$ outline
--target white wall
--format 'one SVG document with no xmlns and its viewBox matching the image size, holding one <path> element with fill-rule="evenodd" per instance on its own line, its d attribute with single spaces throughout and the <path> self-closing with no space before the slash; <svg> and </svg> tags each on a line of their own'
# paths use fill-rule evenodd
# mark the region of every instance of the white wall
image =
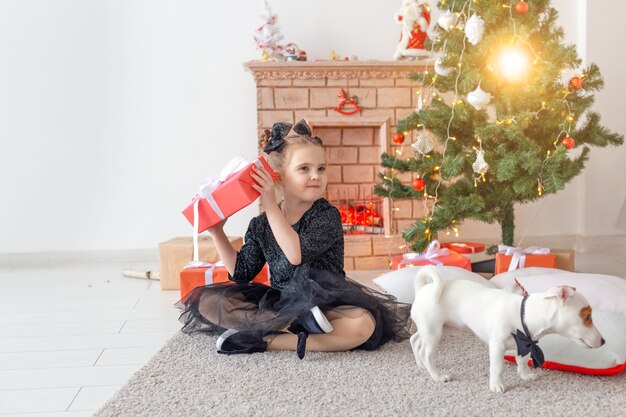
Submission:
<svg viewBox="0 0 626 417">
<path fill-rule="evenodd" d="M 598 7 L 598 3 L 587 0 L 587 28 L 586 32 L 588 61 L 597 63 L 601 69 L 605 84 L 604 89 L 596 95 L 595 110 L 601 114 L 603 124 L 623 134 L 626 132 L 626 120 L 624 116 L 626 97 L 626 33 L 623 29 L 623 17 L 626 13 L 626 2 L 618 0 L 607 0 L 602 2 L 602 7 Z M 626 218 L 617 219 L 626 202 L 626 145 L 618 148 L 612 147 L 592 150 L 590 159 L 584 181 L 586 215 L 583 233 L 590 235 L 605 235 L 626 232 Z M 623 217 L 626 212 L 622 212 Z"/>
<path fill-rule="evenodd" d="M 104 0 L 3 0 L 0 6 L 0 174 L 2 203 L 0 207 L 0 253 L 45 251 L 149 248 L 173 236 L 189 234 L 190 228 L 179 212 L 193 195 L 201 179 L 218 169 L 234 154 L 254 156 L 256 149 L 255 87 L 251 75 L 243 71 L 242 63 L 258 56 L 251 35 L 261 23 L 262 1 L 228 2 L 224 1 Z M 349 0 L 319 0 L 314 2 L 274 0 L 270 3 L 278 15 L 284 36 L 306 50 L 310 59 L 327 59 L 332 49 L 343 55 L 357 55 L 362 59 L 390 59 L 400 32 L 391 18 L 401 1 Z M 618 180 L 624 177 L 625 147 L 594 151 L 589 165 L 581 179 L 573 181 L 562 193 L 546 198 L 537 217 L 531 221 L 541 203 L 517 209 L 517 233 L 528 228 L 531 235 L 612 234 L 625 232 L 615 228 L 615 218 L 626 193 Z M 607 87 L 598 96 L 596 108 L 603 114 L 605 126 L 625 133 L 626 121 L 618 114 L 624 95 L 624 39 L 618 19 L 626 9 L 626 4 L 613 0 L 610 8 L 589 9 L 587 17 L 587 53 L 602 68 Z M 575 43 L 584 31 L 580 6 L 587 1 L 554 0 L 569 40 Z M 226 226 L 229 233 L 241 235 L 257 207 L 250 207 L 231 218 Z M 467 224 L 462 236 L 499 236 L 498 227 Z M 594 213 L 600 201 L 601 215 Z M 599 44 L 604 36 L 612 41 Z"/>
</svg>

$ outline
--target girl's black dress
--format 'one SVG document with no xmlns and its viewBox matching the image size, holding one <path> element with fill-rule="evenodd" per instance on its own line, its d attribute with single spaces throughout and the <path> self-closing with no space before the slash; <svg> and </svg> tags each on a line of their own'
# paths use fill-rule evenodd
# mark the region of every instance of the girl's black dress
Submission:
<svg viewBox="0 0 626 417">
<path fill-rule="evenodd" d="M 265 213 L 253 218 L 245 235 L 245 243 L 237 256 L 234 276 L 229 276 L 230 282 L 197 287 L 177 304 L 183 311 L 180 317 L 184 332 L 203 331 L 220 333 L 229 328 L 252 332 L 262 337 L 273 335 L 285 330 L 293 320 L 316 305 L 323 311 L 351 306 L 360 307 L 370 312 L 377 323 L 375 329 L 369 340 L 357 348 L 370 350 L 378 347 L 390 340 L 402 340 L 408 338 L 408 324 L 409 306 L 397 302 L 395 297 L 374 291 L 346 277 L 343 267 L 344 247 L 343 232 L 339 210 L 324 199 L 318 199 L 292 228 L 299 234 L 302 257 L 300 266 L 295 266 L 290 263 L 275 240 Z M 268 262 L 271 287 L 250 282 Z"/>
</svg>

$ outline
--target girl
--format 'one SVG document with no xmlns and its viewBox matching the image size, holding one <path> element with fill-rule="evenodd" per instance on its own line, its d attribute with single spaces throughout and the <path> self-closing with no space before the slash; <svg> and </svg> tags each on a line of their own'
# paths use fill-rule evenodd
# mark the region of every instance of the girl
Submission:
<svg viewBox="0 0 626 417">
<path fill-rule="evenodd" d="M 322 198 L 327 184 L 326 161 L 321 139 L 312 136 L 309 126 L 302 120 L 294 128 L 295 135 L 287 136 L 292 124 L 278 123 L 265 133 L 262 144 L 270 165 L 280 176 L 278 186 L 284 198 L 280 204 L 276 202 L 274 181 L 266 170 L 258 167 L 252 175 L 258 185 L 252 186 L 259 192 L 264 213 L 252 219 L 245 236 L 245 243 L 239 252 L 232 247 L 223 230 L 225 220 L 209 229 L 221 259 L 229 273 L 230 282 L 197 287 L 181 301 L 184 308 L 181 319 L 185 333 L 200 330 L 222 333 L 217 342 L 217 352 L 227 354 L 262 352 L 266 350 L 295 350 L 302 360 L 307 346 L 311 351 L 338 351 L 354 349 L 374 349 L 392 339 L 401 340 L 408 337 L 408 308 L 397 303 L 394 297 L 376 293 L 346 277 L 343 267 L 344 245 L 340 211 Z M 249 282 L 260 272 L 266 262 L 269 266 L 271 287 Z"/>
</svg>

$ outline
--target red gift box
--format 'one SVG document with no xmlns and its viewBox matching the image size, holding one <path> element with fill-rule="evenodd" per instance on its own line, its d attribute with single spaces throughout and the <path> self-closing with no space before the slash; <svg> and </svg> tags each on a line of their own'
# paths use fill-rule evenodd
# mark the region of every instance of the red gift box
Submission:
<svg viewBox="0 0 626 417">
<path fill-rule="evenodd" d="M 240 157 L 233 159 L 221 172 L 219 178 L 217 176 L 209 178 L 201 187 L 199 192 L 190 205 L 185 208 L 182 212 L 189 222 L 194 226 L 194 204 L 198 204 L 197 232 L 201 232 L 249 205 L 258 198 L 259 194 L 251 185 L 256 183 L 251 174 L 254 165 L 262 165 L 274 179 L 277 176 L 263 157 L 259 156 L 255 161 L 249 162 Z"/>
<path fill-rule="evenodd" d="M 485 244 L 478 242 L 447 242 L 445 243 L 441 243 L 441 247 L 446 248 L 461 254 L 466 257 L 469 258 L 471 263 L 479 262 L 495 258 L 492 256 L 490 256 L 485 253 Z"/>
<path fill-rule="evenodd" d="M 557 254 L 526 254 L 525 257 L 524 268 L 532 267 L 536 267 L 557 268 Z M 502 253 L 496 253 L 495 274 L 499 274 L 508 271 L 513 257 L 512 255 L 506 255 Z M 520 268 L 518 264 L 516 269 Z"/>
<path fill-rule="evenodd" d="M 550 253 L 550 248 L 534 247 L 530 247 L 525 249 L 503 245 L 499 245 L 498 250 L 500 251 L 496 255 L 495 270 L 495 274 L 497 274 L 521 268 L 536 267 L 557 268 L 557 255 Z"/>
<path fill-rule="evenodd" d="M 422 254 L 414 253 L 407 253 L 401 256 L 392 257 L 391 262 L 391 266 L 394 270 L 412 266 L 433 265 L 443 265 L 460 267 L 471 271 L 471 263 L 470 259 L 456 252 L 441 247 L 440 241 L 433 240 Z"/>
<path fill-rule="evenodd" d="M 485 251 L 485 244 L 478 242 L 448 242 L 446 243 L 441 243 L 441 247 L 450 249 L 458 253 L 463 254 L 473 254 Z"/>
<path fill-rule="evenodd" d="M 225 267 L 218 263 L 212 266 L 188 268 L 183 269 L 180 273 L 180 283 L 181 299 L 184 297 L 195 288 L 199 286 L 203 286 L 214 283 L 229 282 L 228 276 L 229 274 Z M 260 273 L 251 281 L 253 282 L 270 286 L 269 277 L 269 271 L 266 263 Z"/>
<path fill-rule="evenodd" d="M 391 267 L 395 270 L 413 266 L 436 265 L 456 266 L 471 271 L 471 263 L 470 259 L 454 251 L 448 251 L 448 255 L 445 255 L 430 259 L 424 259 L 414 260 L 408 259 L 402 256 L 392 257 L 391 260 Z"/>
</svg>

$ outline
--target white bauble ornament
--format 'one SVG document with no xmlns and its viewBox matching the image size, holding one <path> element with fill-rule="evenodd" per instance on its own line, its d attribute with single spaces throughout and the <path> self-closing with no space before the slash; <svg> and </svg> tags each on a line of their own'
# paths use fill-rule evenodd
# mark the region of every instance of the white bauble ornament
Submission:
<svg viewBox="0 0 626 417">
<path fill-rule="evenodd" d="M 475 46 L 479 43 L 483 36 L 484 30 L 484 20 L 474 13 L 467 22 L 465 26 L 465 34 L 468 40 L 471 44 Z"/>
<path fill-rule="evenodd" d="M 415 152 L 424 155 L 430 152 L 434 149 L 435 143 L 433 136 L 433 134 L 425 129 L 422 129 L 417 135 L 415 142 L 413 142 L 411 146 Z"/>
<path fill-rule="evenodd" d="M 445 77 L 449 75 L 455 70 L 451 67 L 444 67 L 442 63 L 442 58 L 438 58 L 435 62 L 434 67 L 435 72 L 439 75 L 443 77 Z"/>
<path fill-rule="evenodd" d="M 483 149 L 480 149 L 476 150 L 476 159 L 472 166 L 473 170 L 476 174 L 484 174 L 488 171 L 489 167 L 484 158 L 484 151 Z"/>
<path fill-rule="evenodd" d="M 444 30 L 448 31 L 456 24 L 457 20 L 457 15 L 452 12 L 448 10 L 448 11 L 443 14 L 438 20 L 438 23 Z"/>
<path fill-rule="evenodd" d="M 487 106 L 491 102 L 492 95 L 486 92 L 481 89 L 480 84 L 474 91 L 470 92 L 467 96 L 467 101 L 477 110 L 481 110 Z"/>
</svg>

